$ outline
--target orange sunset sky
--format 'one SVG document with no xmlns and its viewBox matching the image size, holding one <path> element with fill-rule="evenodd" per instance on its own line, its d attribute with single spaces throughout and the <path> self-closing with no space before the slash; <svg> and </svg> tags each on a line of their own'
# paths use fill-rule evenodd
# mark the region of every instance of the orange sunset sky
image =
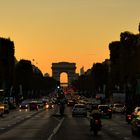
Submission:
<svg viewBox="0 0 140 140">
<path fill-rule="evenodd" d="M 138 34 L 138 25 L 140 21 L 140 0 L 0 0 L 0 37 L 10 38 L 14 42 L 15 46 L 15 55 L 18 61 L 19 59 L 35 60 L 31 61 L 44 73 L 52 74 L 51 67 L 53 62 L 72 62 L 76 63 L 77 68 L 76 72 L 79 73 L 81 67 L 84 66 L 85 71 L 92 67 L 93 63 L 99 62 L 103 62 L 107 58 L 109 58 L 109 51 L 108 46 L 110 42 L 115 41 L 120 39 L 120 33 L 125 31 L 129 31 Z"/>
</svg>

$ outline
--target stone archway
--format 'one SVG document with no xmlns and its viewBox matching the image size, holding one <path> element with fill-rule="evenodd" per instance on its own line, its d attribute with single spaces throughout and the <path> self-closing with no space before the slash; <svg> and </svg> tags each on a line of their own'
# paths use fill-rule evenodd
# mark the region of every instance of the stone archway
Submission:
<svg viewBox="0 0 140 140">
<path fill-rule="evenodd" d="M 67 73 L 68 77 L 68 83 L 66 84 L 71 85 L 71 82 L 77 78 L 77 74 L 75 73 L 76 69 L 76 63 L 62 62 L 58 62 L 60 63 L 52 63 L 52 77 L 58 81 L 60 81 L 60 74 L 63 72 Z"/>
</svg>

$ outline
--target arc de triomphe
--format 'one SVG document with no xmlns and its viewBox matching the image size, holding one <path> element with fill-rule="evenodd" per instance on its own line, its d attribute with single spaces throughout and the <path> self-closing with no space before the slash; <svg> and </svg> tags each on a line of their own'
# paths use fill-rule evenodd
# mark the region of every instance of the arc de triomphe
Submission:
<svg viewBox="0 0 140 140">
<path fill-rule="evenodd" d="M 76 63 L 63 62 L 59 62 L 57 63 L 52 63 L 52 77 L 58 81 L 60 81 L 60 74 L 63 72 L 67 73 L 68 77 L 68 83 L 66 84 L 70 85 L 73 80 L 77 79 L 78 75 L 75 71 L 76 71 Z"/>
</svg>

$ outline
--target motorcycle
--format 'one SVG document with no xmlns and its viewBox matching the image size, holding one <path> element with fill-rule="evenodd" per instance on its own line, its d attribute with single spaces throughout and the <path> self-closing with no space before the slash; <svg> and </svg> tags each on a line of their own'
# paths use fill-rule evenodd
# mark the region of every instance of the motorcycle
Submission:
<svg viewBox="0 0 140 140">
<path fill-rule="evenodd" d="M 102 128 L 101 119 L 96 119 L 92 118 L 90 121 L 90 127 L 91 129 L 90 130 L 94 132 L 94 135 L 98 135 L 98 133 L 101 129 Z"/>
</svg>

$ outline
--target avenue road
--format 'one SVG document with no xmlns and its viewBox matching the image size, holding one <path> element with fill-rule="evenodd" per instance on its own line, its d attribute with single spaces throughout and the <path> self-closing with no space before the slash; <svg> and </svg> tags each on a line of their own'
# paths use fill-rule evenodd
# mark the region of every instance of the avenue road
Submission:
<svg viewBox="0 0 140 140">
<path fill-rule="evenodd" d="M 76 117 L 72 117 L 71 112 L 71 107 L 66 107 L 65 114 L 62 118 L 58 113 L 58 110 L 56 106 L 54 109 L 46 110 L 45 109 L 37 111 L 27 111 L 21 110 L 23 111 L 16 110 L 11 112 L 7 115 L 4 115 L 4 117 L 0 119 L 0 140 L 94 140 L 92 139 L 101 140 L 139 140 L 139 136 L 133 136 L 131 133 L 131 127 L 125 120 L 125 119 L 124 115 L 120 114 L 113 114 L 113 115 L 112 119 L 104 118 L 102 120 L 103 127 L 101 131 L 99 132 L 98 136 L 94 136 L 90 130 L 89 125 L 89 121 L 88 117 L 81 117 L 83 116 Z"/>
</svg>

